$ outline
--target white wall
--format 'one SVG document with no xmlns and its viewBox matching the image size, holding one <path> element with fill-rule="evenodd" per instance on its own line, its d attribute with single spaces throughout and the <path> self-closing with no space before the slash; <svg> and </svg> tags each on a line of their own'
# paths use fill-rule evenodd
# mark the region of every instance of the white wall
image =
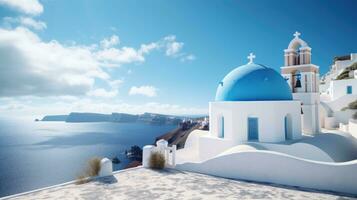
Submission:
<svg viewBox="0 0 357 200">
<path fill-rule="evenodd" d="M 357 110 L 353 110 L 347 109 L 348 110 L 334 112 L 334 115 L 336 123 L 342 123 L 347 124 L 352 117 L 353 115 L 356 111 Z"/>
<path fill-rule="evenodd" d="M 345 95 L 333 101 L 323 101 L 334 111 L 339 111 L 343 108 L 348 106 L 348 104 L 356 100 L 357 99 L 357 95 Z"/>
<path fill-rule="evenodd" d="M 335 117 L 325 117 L 324 120 L 324 125 L 323 127 L 327 129 L 333 129 L 337 127 L 339 123 L 339 121 L 338 123 Z"/>
<path fill-rule="evenodd" d="M 309 134 L 311 135 L 316 134 L 320 132 L 320 119 L 319 115 L 320 113 L 319 104 L 320 102 L 319 97 L 319 93 L 293 93 L 293 99 L 301 101 L 302 105 L 303 115 L 303 120 L 302 125 L 303 123 L 303 127 L 302 129 L 305 134 Z"/>
<path fill-rule="evenodd" d="M 347 95 L 347 86 L 352 86 L 352 93 L 353 95 L 357 95 L 357 79 L 347 79 L 345 80 L 334 80 L 330 82 L 330 91 L 331 99 L 332 101 L 337 99 L 343 96 Z"/>
<path fill-rule="evenodd" d="M 225 126 L 224 124 L 225 132 L 225 139 L 231 140 L 235 145 L 248 140 L 248 117 L 258 117 L 259 141 L 262 142 L 276 142 L 285 141 L 285 132 L 284 119 L 287 114 L 290 114 L 291 118 L 292 128 L 291 135 L 292 139 L 297 139 L 301 137 L 301 117 L 300 102 L 298 101 L 232 101 L 228 102 L 210 102 L 210 131 L 212 136 L 218 137 L 220 128 L 219 120 L 221 116 L 224 116 Z"/>
<path fill-rule="evenodd" d="M 189 171 L 229 178 L 265 182 L 316 189 L 354 194 L 357 195 L 357 160 L 341 163 L 337 163 L 321 162 L 306 160 L 280 153 L 265 151 L 244 151 L 246 152 L 234 153 L 213 158 L 213 159 L 200 163 L 188 163 L 177 165 L 176 168 Z"/>
<path fill-rule="evenodd" d="M 357 138 L 357 120 L 351 120 L 353 119 L 349 120 L 349 133 L 356 138 Z"/>
</svg>

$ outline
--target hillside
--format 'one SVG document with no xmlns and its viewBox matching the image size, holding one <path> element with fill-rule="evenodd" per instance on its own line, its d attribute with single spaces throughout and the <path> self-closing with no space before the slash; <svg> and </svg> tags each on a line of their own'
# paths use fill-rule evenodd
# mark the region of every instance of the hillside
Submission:
<svg viewBox="0 0 357 200">
<path fill-rule="evenodd" d="M 124 113 L 101 114 L 99 113 L 83 113 L 73 112 L 68 115 L 48 115 L 43 117 L 42 121 L 62 121 L 70 123 L 93 122 L 141 122 L 155 124 L 178 124 L 187 117 L 179 116 L 167 115 L 151 113 L 147 113 L 136 115 Z"/>
<path fill-rule="evenodd" d="M 343 72 L 336 77 L 336 80 L 340 80 L 353 78 L 354 77 L 350 77 L 350 72 L 356 70 L 357 70 L 357 62 L 354 63 L 350 66 L 344 69 Z"/>
</svg>

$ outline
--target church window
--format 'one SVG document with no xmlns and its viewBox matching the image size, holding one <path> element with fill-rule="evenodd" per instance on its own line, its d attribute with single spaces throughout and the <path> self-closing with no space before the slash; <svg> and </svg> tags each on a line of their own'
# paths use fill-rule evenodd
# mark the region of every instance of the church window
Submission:
<svg viewBox="0 0 357 200">
<path fill-rule="evenodd" d="M 254 117 L 248 117 L 248 141 L 257 141 L 259 140 L 258 125 L 258 118 Z"/>
</svg>

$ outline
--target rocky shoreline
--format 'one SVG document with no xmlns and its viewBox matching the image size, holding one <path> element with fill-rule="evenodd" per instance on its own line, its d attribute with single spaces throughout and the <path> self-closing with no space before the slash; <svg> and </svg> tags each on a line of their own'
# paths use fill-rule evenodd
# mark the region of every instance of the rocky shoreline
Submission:
<svg viewBox="0 0 357 200">
<path fill-rule="evenodd" d="M 180 123 L 178 127 L 171 131 L 155 138 L 155 140 L 154 145 L 158 140 L 163 139 L 167 141 L 168 141 L 169 146 L 176 145 L 178 149 L 183 149 L 187 138 L 191 132 L 197 129 L 202 129 L 202 127 L 201 123 L 197 120 L 194 121 L 192 120 L 189 121 Z M 137 160 L 135 160 L 131 162 L 125 167 L 125 169 L 129 168 L 136 167 L 142 164 L 142 162 Z"/>
</svg>

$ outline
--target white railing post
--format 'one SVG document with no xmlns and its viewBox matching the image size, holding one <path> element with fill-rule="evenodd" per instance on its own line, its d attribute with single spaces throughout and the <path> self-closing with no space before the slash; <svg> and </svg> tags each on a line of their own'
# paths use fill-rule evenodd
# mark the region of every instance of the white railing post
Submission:
<svg viewBox="0 0 357 200">
<path fill-rule="evenodd" d="M 144 145 L 143 152 L 143 164 L 142 162 L 143 167 L 147 168 L 151 167 L 149 165 L 149 160 L 153 151 L 157 148 L 156 147 L 152 145 L 146 145 L 145 147 Z"/>
</svg>

